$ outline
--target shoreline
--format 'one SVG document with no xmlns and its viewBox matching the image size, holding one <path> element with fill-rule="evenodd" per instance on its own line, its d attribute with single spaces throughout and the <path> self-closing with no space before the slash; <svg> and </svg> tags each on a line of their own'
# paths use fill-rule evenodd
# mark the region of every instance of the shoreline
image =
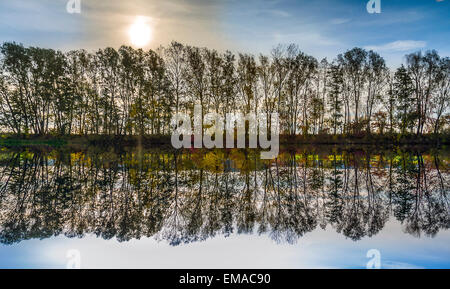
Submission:
<svg viewBox="0 0 450 289">
<path fill-rule="evenodd" d="M 156 148 L 173 148 L 171 142 L 171 136 L 164 135 L 158 136 L 154 135 L 136 136 L 93 135 L 69 135 L 65 136 L 45 135 L 24 135 L 2 134 L 0 140 L 0 146 L 50 146 L 54 147 L 69 146 L 88 146 L 111 147 L 133 147 Z M 405 146 L 429 146 L 438 147 L 450 145 L 450 135 L 403 135 L 396 134 L 392 135 L 310 135 L 306 136 L 300 135 L 294 136 L 280 135 L 279 143 L 280 147 L 295 147 L 312 145 L 329 146 L 370 146 L 374 145 L 378 147 Z"/>
</svg>

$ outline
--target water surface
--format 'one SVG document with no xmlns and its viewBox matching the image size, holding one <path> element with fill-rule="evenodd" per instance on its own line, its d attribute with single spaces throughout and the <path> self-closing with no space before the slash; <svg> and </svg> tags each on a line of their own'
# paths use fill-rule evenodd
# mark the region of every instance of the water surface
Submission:
<svg viewBox="0 0 450 289">
<path fill-rule="evenodd" d="M 363 268 L 369 260 L 366 255 L 369 249 L 380 251 L 382 268 L 438 268 L 450 266 L 449 200 L 450 174 L 449 152 L 444 149 L 399 149 L 379 150 L 375 148 L 343 149 L 330 147 L 300 148 L 282 151 L 275 161 L 260 160 L 258 151 L 250 150 L 188 150 L 184 151 L 128 149 L 120 151 L 92 148 L 75 149 L 57 148 L 2 148 L 0 155 L 0 267 L 31 267 L 66 268 L 68 250 L 73 249 L 80 251 L 82 268 L 146 267 L 151 268 L 292 268 L 315 267 Z"/>
</svg>

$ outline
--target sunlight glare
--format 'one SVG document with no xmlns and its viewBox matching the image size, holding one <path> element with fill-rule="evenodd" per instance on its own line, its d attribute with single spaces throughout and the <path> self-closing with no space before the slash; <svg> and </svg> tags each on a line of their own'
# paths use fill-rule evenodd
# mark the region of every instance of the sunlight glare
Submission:
<svg viewBox="0 0 450 289">
<path fill-rule="evenodd" d="M 137 16 L 134 23 L 131 26 L 129 30 L 129 35 L 131 43 L 135 46 L 139 48 L 141 48 L 147 45 L 151 41 L 152 31 L 150 26 L 147 22 L 145 18 L 141 16 Z"/>
</svg>

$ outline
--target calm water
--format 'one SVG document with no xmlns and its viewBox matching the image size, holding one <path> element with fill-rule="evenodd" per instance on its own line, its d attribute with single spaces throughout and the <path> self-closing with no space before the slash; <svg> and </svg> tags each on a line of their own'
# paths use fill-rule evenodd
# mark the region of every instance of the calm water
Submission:
<svg viewBox="0 0 450 289">
<path fill-rule="evenodd" d="M 449 202 L 450 180 L 450 155 L 448 150 L 399 150 L 381 151 L 371 148 L 350 151 L 315 147 L 282 152 L 276 161 L 259 160 L 259 152 L 249 150 L 171 151 L 154 150 L 104 151 L 94 148 L 80 150 L 56 149 L 0 149 L 0 267 L 26 267 L 65 268 L 72 249 L 79 253 L 81 267 L 214 268 L 282 268 L 327 267 L 364 268 L 369 260 L 367 253 L 371 248 L 380 252 L 381 268 L 431 268 L 450 267 L 450 206 Z"/>
</svg>

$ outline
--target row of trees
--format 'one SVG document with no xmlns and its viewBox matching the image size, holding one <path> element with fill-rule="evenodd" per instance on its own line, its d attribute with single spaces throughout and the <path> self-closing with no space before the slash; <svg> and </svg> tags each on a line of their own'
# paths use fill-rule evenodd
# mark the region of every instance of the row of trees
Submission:
<svg viewBox="0 0 450 289">
<path fill-rule="evenodd" d="M 388 69 L 384 60 L 377 52 L 356 48 L 339 55 L 331 63 L 325 59 L 320 61 L 300 51 L 297 45 L 279 46 L 273 49 L 270 56 L 262 55 L 238 54 L 188 46 L 173 41 L 167 48 L 146 51 L 123 46 L 118 50 L 109 47 L 91 54 L 83 49 L 64 53 L 50 49 L 30 48 L 14 43 L 4 43 L 0 48 L 0 125 L 3 131 L 18 134 L 96 134 L 121 135 L 170 134 L 170 120 L 173 114 L 179 112 L 192 113 L 194 104 L 201 104 L 204 113 L 211 111 L 223 113 L 234 112 L 266 112 L 270 122 L 270 113 L 279 112 L 281 134 L 311 134 L 412 133 L 419 134 L 448 132 L 450 121 L 450 101 L 449 90 L 450 62 L 448 57 L 441 58 L 436 51 L 418 52 L 406 55 L 406 63 L 394 71 Z"/>
</svg>

